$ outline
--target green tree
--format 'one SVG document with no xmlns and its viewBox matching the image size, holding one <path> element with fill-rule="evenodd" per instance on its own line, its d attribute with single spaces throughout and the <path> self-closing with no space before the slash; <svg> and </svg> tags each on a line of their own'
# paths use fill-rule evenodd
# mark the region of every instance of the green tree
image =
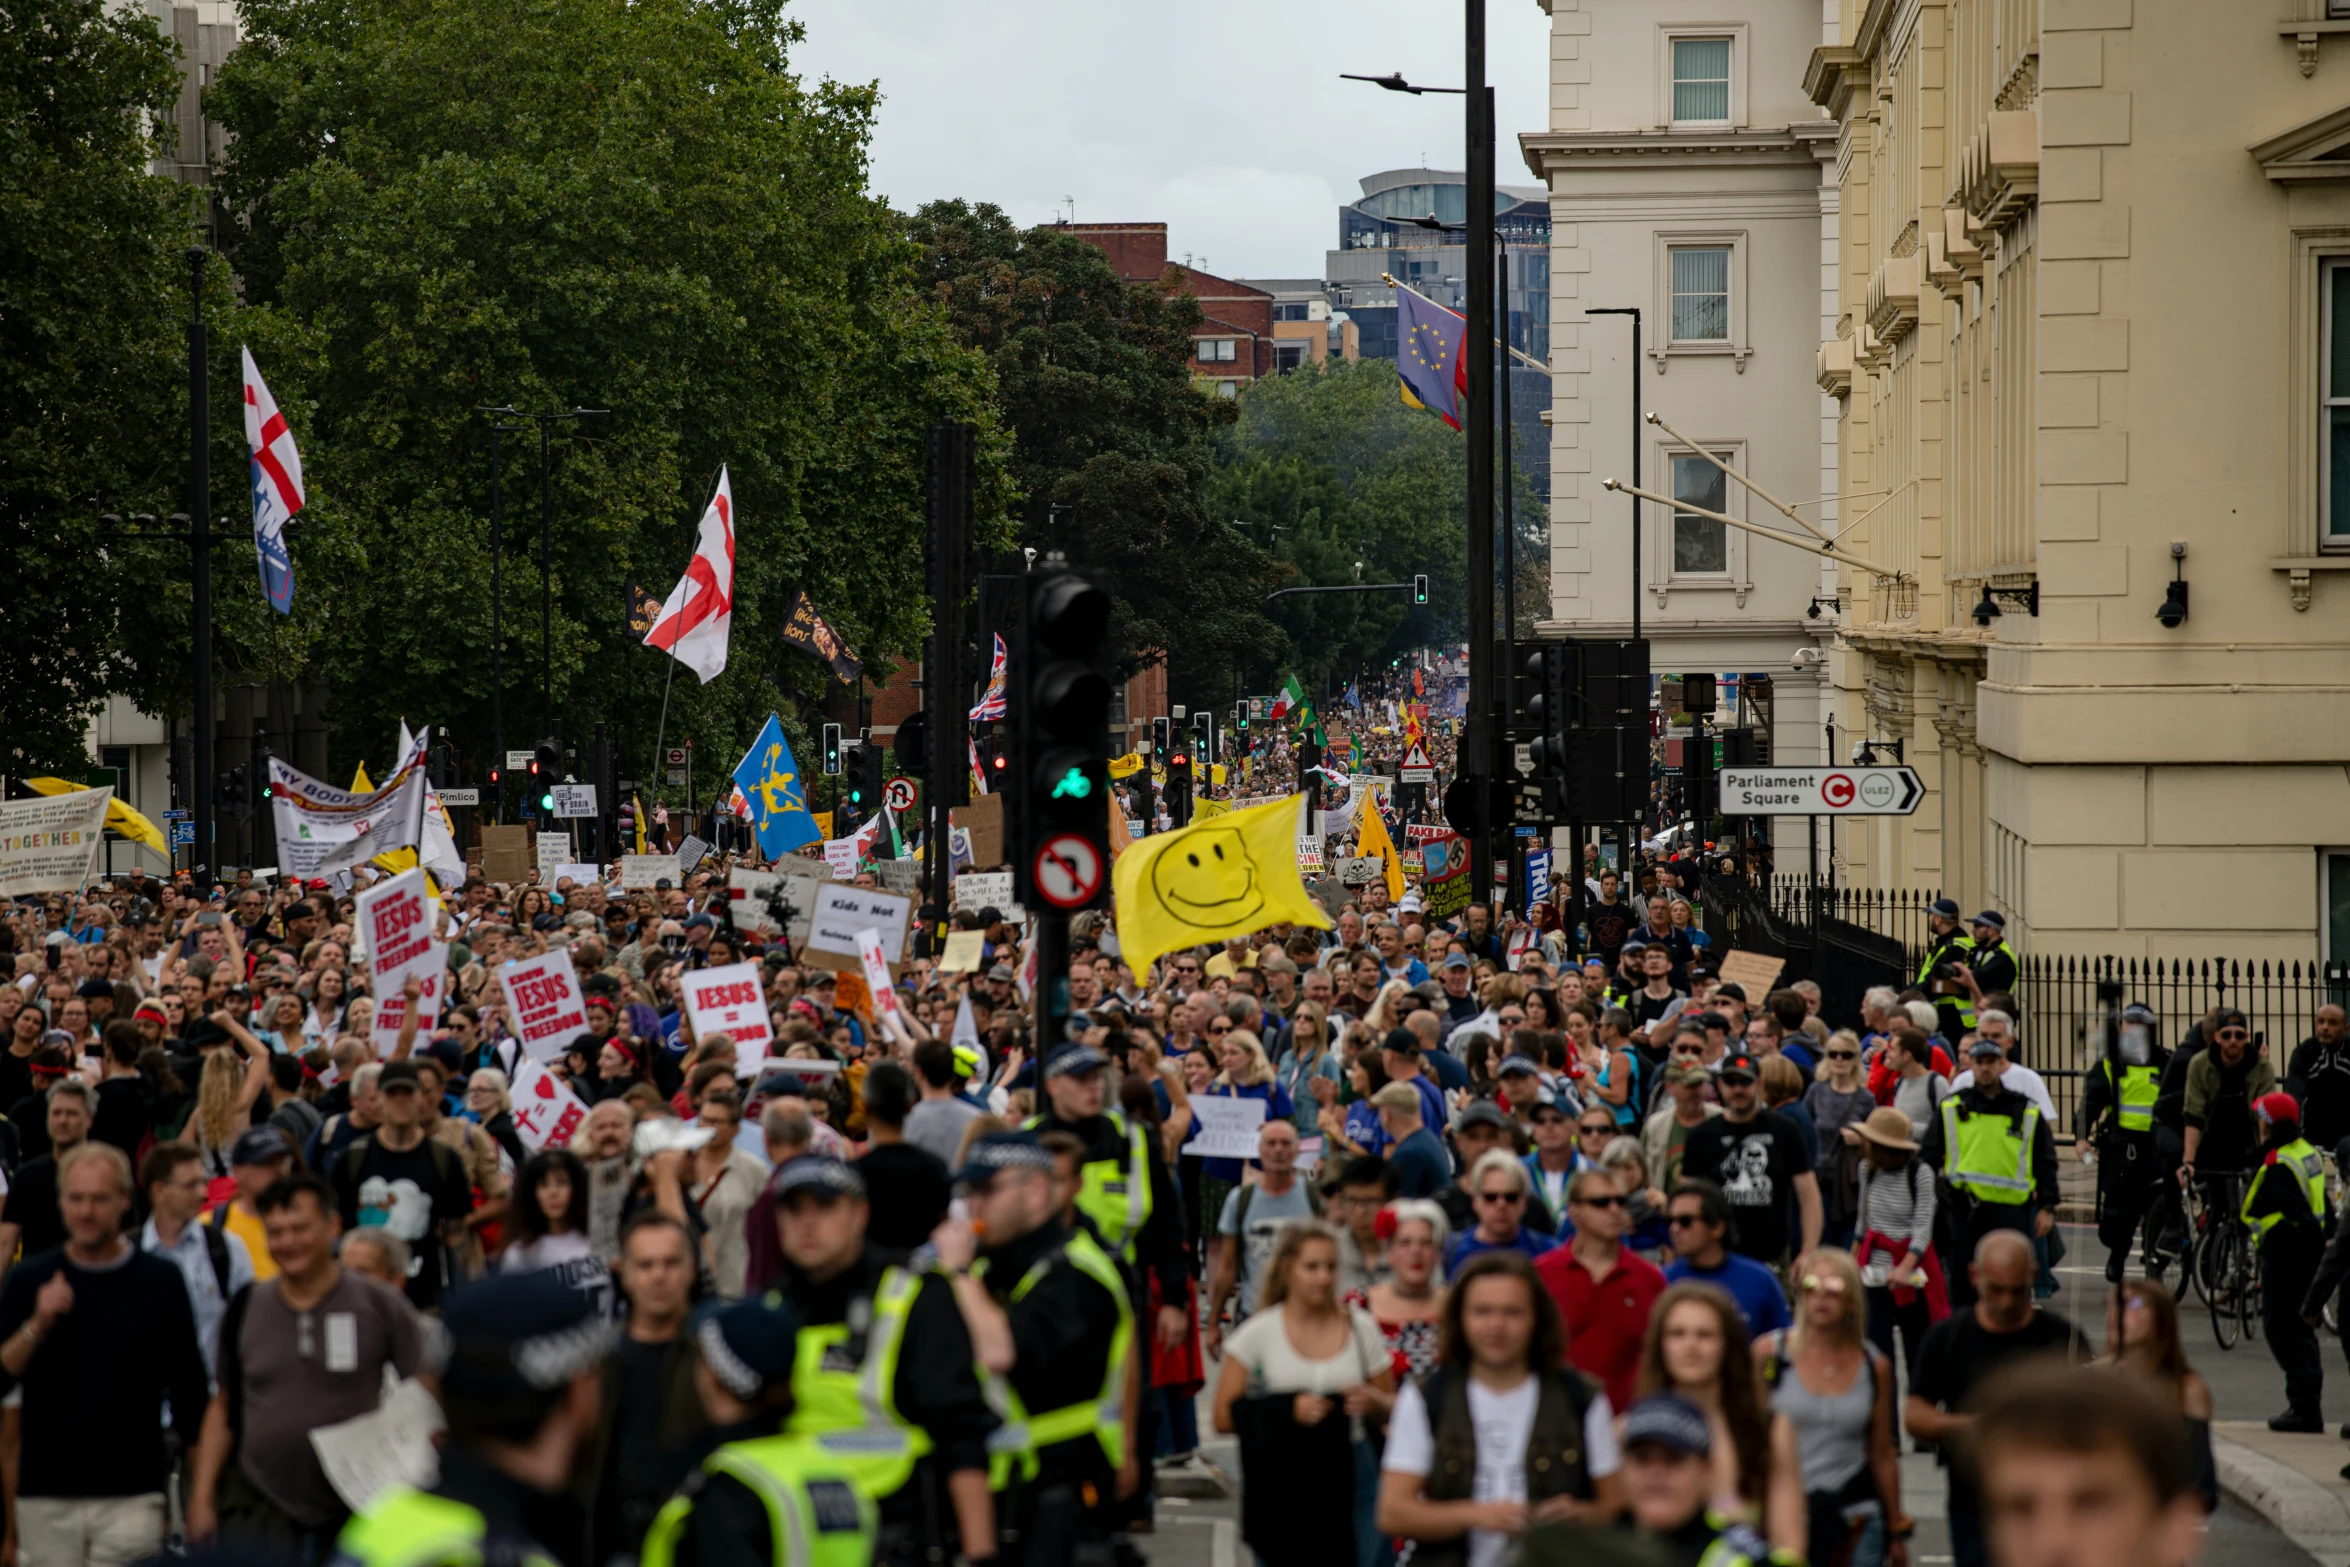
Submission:
<svg viewBox="0 0 2350 1567">
<path fill-rule="evenodd" d="M 1279 660 L 1284 638 L 1259 607 L 1282 578 L 1269 554 L 1205 502 L 1213 461 L 1210 434 L 1231 418 L 1231 404 L 1201 392 L 1188 373 L 1192 337 L 1201 317 L 1196 300 L 1171 289 L 1123 283 L 1101 250 L 1048 227 L 1022 230 L 994 206 L 943 200 L 920 209 L 908 229 L 922 247 L 924 283 L 950 313 L 960 339 L 985 353 L 996 379 L 999 416 L 1011 439 L 1010 474 L 1019 491 L 1019 542 L 1109 572 L 1116 605 L 1112 629 L 1127 674 L 1166 657 L 1179 700 L 1228 701 L 1240 671 Z"/>
<path fill-rule="evenodd" d="M 572 743 L 610 721 L 628 774 L 648 765 L 670 662 L 626 629 L 626 585 L 664 595 L 682 571 L 721 465 L 730 468 L 738 539 L 730 666 L 707 688 L 688 675 L 670 692 L 668 733 L 730 759 L 771 709 L 821 698 L 830 675 L 774 640 L 793 585 L 802 585 L 869 664 L 913 650 L 928 627 L 921 542 L 926 426 L 953 417 L 981 427 L 980 519 L 995 540 L 1007 493 L 986 365 L 916 291 L 917 251 L 865 184 L 873 89 L 801 82 L 787 67 L 798 33 L 775 0 L 244 0 L 245 39 L 211 98 L 235 139 L 218 182 L 250 332 L 277 340 L 320 518 L 295 549 L 303 589 L 329 607 L 308 663 L 333 684 L 336 757 L 384 756 L 399 718 L 447 725 L 476 757 L 489 744 L 489 405 L 610 410 L 560 429 L 551 460 L 553 635 L 540 639 L 539 480 L 535 432 L 506 436 L 503 626 L 508 744 L 536 733 L 541 658 L 551 661 L 555 711 Z"/>
<path fill-rule="evenodd" d="M 0 772 L 86 770 L 85 726 L 108 692 L 127 679 L 123 625 L 143 618 L 187 557 L 173 545 L 128 541 L 98 522 L 101 512 L 178 511 L 174 416 L 185 380 L 178 319 L 186 309 L 187 192 L 146 169 L 165 144 L 146 127 L 164 127 L 179 86 L 169 47 L 142 11 L 113 12 L 102 0 L 10 0 L 0 15 L 0 450 L 0 556 L 11 564 L 5 615 L 11 669 L 0 691 Z"/>
<path fill-rule="evenodd" d="M 1383 664 L 1427 642 L 1459 642 L 1466 629 L 1466 465 L 1464 436 L 1427 413 L 1402 403 L 1396 367 L 1386 360 L 1309 366 L 1248 388 L 1240 400 L 1238 420 L 1218 435 L 1219 467 L 1209 488 L 1209 505 L 1252 536 L 1277 542 L 1281 563 L 1306 585 L 1407 581 L 1422 572 L 1430 577 L 1430 603 L 1416 610 L 1404 594 L 1302 596 L 1281 600 L 1272 610 L 1295 649 L 1295 666 L 1309 686 Z M 1547 615 L 1546 520 L 1537 493 L 1520 466 L 1512 475 L 1518 543 L 1520 635 L 1530 635 L 1533 619 Z M 1257 671 L 1260 686 L 1279 671 Z"/>
</svg>

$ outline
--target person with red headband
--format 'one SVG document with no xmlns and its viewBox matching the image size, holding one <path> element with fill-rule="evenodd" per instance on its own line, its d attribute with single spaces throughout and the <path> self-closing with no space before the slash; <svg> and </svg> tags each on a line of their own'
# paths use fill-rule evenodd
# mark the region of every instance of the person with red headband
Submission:
<svg viewBox="0 0 2350 1567">
<path fill-rule="evenodd" d="M 2247 1189 L 2241 1215 L 2252 1231 L 2263 1278 L 2263 1330 L 2286 1382 L 2287 1409 L 2267 1422 L 2273 1431 L 2315 1433 L 2325 1429 L 2320 1404 L 2323 1376 L 2317 1333 L 2302 1316 L 2302 1304 L 2315 1275 L 2330 1226 L 2322 1157 L 2302 1135 L 2300 1106 L 2291 1094 L 2274 1090 L 2255 1099 L 2252 1109 L 2262 1131 L 2260 1162 Z"/>
</svg>

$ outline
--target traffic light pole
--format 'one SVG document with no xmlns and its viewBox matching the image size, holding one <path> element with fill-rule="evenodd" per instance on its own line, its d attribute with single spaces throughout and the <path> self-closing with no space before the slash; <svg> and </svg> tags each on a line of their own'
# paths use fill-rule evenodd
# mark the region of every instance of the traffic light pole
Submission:
<svg viewBox="0 0 2350 1567">
<path fill-rule="evenodd" d="M 973 483 L 973 429 L 967 425 L 944 420 L 931 426 L 928 435 L 928 536 L 933 629 L 924 676 L 924 698 L 930 712 L 928 774 L 925 796 L 925 869 L 930 905 L 941 939 L 952 891 L 951 812 L 967 788 L 968 692 L 960 661 Z"/>
<path fill-rule="evenodd" d="M 188 338 L 190 457 L 188 501 L 192 574 L 192 637 L 193 677 L 191 821 L 195 837 L 191 868 L 200 870 L 197 892 L 202 897 L 205 877 L 217 874 L 219 861 L 215 839 L 211 560 L 211 520 L 209 510 L 208 330 L 202 313 L 207 251 L 198 245 L 188 251 L 193 289 Z"/>
<path fill-rule="evenodd" d="M 1463 426 L 1467 445 L 1467 549 L 1468 735 L 1460 761 L 1463 773 L 1482 782 L 1496 776 L 1498 716 L 1494 702 L 1493 356 L 1488 345 L 1494 341 L 1494 137 L 1492 96 L 1486 82 L 1485 0 L 1464 0 L 1464 102 L 1466 109 L 1467 291 L 1464 344 L 1480 344 L 1479 352 L 1465 356 L 1467 379 Z M 1476 789 L 1469 894 L 1473 902 L 1490 905 L 1493 829 L 1489 787 Z"/>
</svg>

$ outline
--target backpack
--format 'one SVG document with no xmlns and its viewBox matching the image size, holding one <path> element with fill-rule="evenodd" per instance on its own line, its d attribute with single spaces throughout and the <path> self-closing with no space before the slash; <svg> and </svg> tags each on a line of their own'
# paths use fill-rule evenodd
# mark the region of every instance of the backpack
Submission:
<svg viewBox="0 0 2350 1567">
<path fill-rule="evenodd" d="M 206 1212 L 198 1226 L 217 1287 L 224 1302 L 230 1296 L 231 1261 L 224 1227 L 229 1204 L 224 1203 Z"/>
</svg>

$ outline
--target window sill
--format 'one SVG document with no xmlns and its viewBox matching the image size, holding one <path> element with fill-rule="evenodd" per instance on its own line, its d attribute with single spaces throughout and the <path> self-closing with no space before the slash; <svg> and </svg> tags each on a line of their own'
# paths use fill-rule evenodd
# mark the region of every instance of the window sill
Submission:
<svg viewBox="0 0 2350 1567">
<path fill-rule="evenodd" d="M 2299 613 L 2309 610 L 2313 594 L 2313 572 L 2350 572 L 2350 549 L 2342 553 L 2310 556 L 2274 557 L 2267 562 L 2272 570 L 2287 574 L 2293 609 Z"/>
<path fill-rule="evenodd" d="M 1650 351 L 1656 374 L 1666 374 L 1669 359 L 1676 357 L 1710 358 L 1731 357 L 1740 375 L 1752 350 L 1734 341 L 1669 341 Z"/>
</svg>

